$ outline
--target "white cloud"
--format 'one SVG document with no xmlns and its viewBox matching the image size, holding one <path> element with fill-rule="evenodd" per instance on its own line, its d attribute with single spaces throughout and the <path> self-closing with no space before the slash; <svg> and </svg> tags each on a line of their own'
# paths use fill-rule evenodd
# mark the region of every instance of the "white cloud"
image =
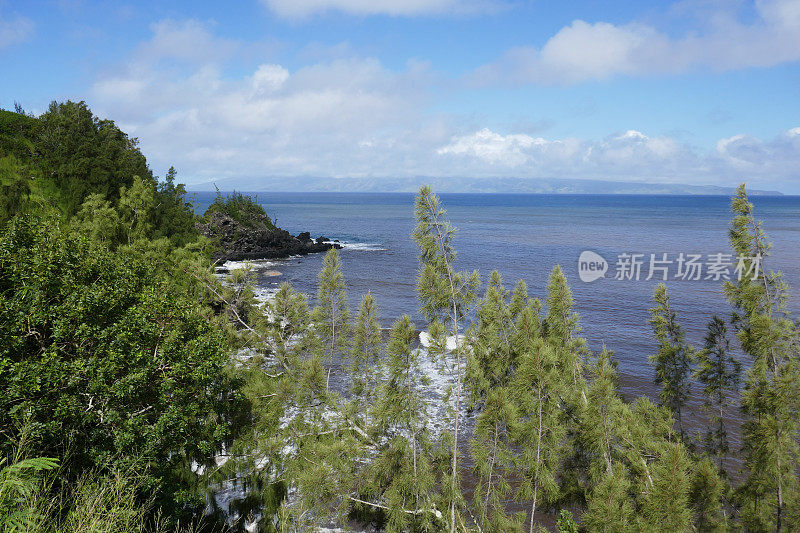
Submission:
<svg viewBox="0 0 800 533">
<path fill-rule="evenodd" d="M 252 77 L 253 91 L 259 94 L 273 92 L 280 88 L 289 78 L 289 71 L 280 65 L 269 64 L 260 65 Z"/>
<path fill-rule="evenodd" d="M 600 141 L 582 140 L 572 138 L 549 140 L 518 134 L 501 135 L 488 129 L 482 129 L 471 134 L 454 136 L 449 143 L 436 150 L 439 155 L 448 159 L 449 168 L 458 169 L 458 173 L 476 176 L 497 176 L 512 175 L 518 177 L 543 178 L 560 177 L 630 181 L 723 184 L 730 185 L 744 179 L 753 184 L 780 188 L 797 179 L 796 169 L 800 164 L 800 129 L 795 128 L 767 142 L 743 134 L 720 140 L 715 151 L 704 153 L 668 137 L 651 137 L 635 130 L 609 136 Z"/>
<path fill-rule="evenodd" d="M 32 21 L 22 16 L 17 16 L 9 18 L 4 17 L 0 12 L 0 51 L 10 46 L 24 42 L 30 38 L 34 31 L 34 25 Z"/>
<path fill-rule="evenodd" d="M 800 176 L 797 170 L 800 166 L 800 128 L 793 128 L 771 140 L 765 141 L 749 135 L 740 134 L 721 140 L 717 143 L 716 156 L 720 164 L 736 174 L 746 176 L 783 176 L 787 179 L 797 180 Z"/>
<path fill-rule="evenodd" d="M 184 44 L 191 34 L 200 38 L 201 47 L 212 51 L 231 44 L 212 35 L 204 24 L 190 22 L 154 25 L 152 39 L 138 48 L 124 70 L 100 76 L 93 85 L 91 101 L 97 112 L 113 118 L 141 140 L 142 148 L 157 170 L 174 163 L 189 181 L 235 176 L 371 174 L 385 158 L 385 146 L 393 145 L 392 157 L 405 158 L 403 146 L 419 142 L 425 135 L 407 135 L 425 122 L 420 116 L 429 75 L 426 65 L 415 63 L 402 72 L 390 72 L 375 59 L 363 58 L 336 59 L 293 70 L 266 60 L 238 79 L 223 76 L 224 64 L 216 55 L 204 62 Z M 398 160 L 383 165 L 399 166 Z M 438 144 L 448 137 L 437 137 Z"/>
<path fill-rule="evenodd" d="M 437 79 L 425 64 L 411 63 L 402 71 L 391 71 L 375 59 L 352 57 L 328 59 L 292 70 L 266 56 L 235 77 L 225 76 L 227 51 L 204 60 L 182 46 L 184 36 L 193 32 L 207 50 L 222 50 L 227 46 L 251 55 L 246 46 L 217 38 L 204 24 L 172 22 L 153 26 L 153 38 L 136 50 L 124 70 L 104 74 L 95 81 L 89 101 L 98 114 L 116 119 L 125 130 L 139 138 L 144 152 L 158 174 L 174 164 L 189 185 L 225 177 L 252 181 L 268 176 L 365 177 L 444 176 L 573 178 L 732 185 L 745 178 L 753 186 L 781 188 L 797 180 L 796 169 L 800 167 L 800 127 L 789 130 L 769 141 L 742 135 L 720 140 L 715 148 L 703 151 L 668 137 L 631 129 L 599 139 L 546 138 L 523 131 L 494 131 L 479 124 L 466 128 L 465 124 L 476 119 L 430 112 L 429 91 Z"/>
<path fill-rule="evenodd" d="M 194 63 L 212 63 L 223 61 L 233 55 L 239 46 L 236 42 L 214 36 L 205 23 L 192 19 L 181 21 L 167 19 L 155 23 L 150 26 L 154 36 L 140 47 L 135 54 L 135 61 L 148 64 L 163 60 L 170 60 Z"/>
<path fill-rule="evenodd" d="M 497 164 L 512 168 L 528 163 L 534 156 L 534 152 L 545 150 L 554 144 L 549 142 L 542 138 L 536 138 L 523 134 L 501 135 L 485 128 L 472 134 L 455 137 L 451 143 L 437 150 L 438 155 L 468 155 L 492 164 Z"/>
<path fill-rule="evenodd" d="M 572 84 L 592 80 L 603 80 L 622 75 L 647 75 L 670 74 L 702 69 L 721 71 L 754 67 L 766 67 L 800 60 L 800 2 L 796 0 L 761 0 L 754 3 L 758 19 L 750 24 L 741 24 L 734 15 L 720 11 L 713 13 L 704 31 L 675 39 L 649 25 L 637 23 L 618 25 L 603 22 L 589 23 L 580 19 L 561 29 L 540 48 L 525 46 L 510 49 L 499 59 L 478 69 L 473 77 L 479 83 L 494 83 L 498 80 L 523 84 Z"/>
<path fill-rule="evenodd" d="M 365 16 L 371 15 L 406 16 L 450 14 L 458 14 L 473 13 L 489 10 L 498 7 L 488 0 L 261 0 L 264 4 L 281 17 L 290 18 L 304 18 L 310 15 L 332 11 L 337 11 L 349 14 Z"/>
</svg>

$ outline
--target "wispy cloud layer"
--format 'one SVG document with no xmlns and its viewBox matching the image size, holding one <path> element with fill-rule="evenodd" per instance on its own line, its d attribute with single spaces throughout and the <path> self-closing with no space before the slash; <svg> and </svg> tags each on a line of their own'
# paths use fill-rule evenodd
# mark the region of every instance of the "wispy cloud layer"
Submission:
<svg viewBox="0 0 800 533">
<path fill-rule="evenodd" d="M 797 168 L 800 164 L 800 127 L 791 129 L 768 141 L 742 135 L 720 140 L 714 151 L 702 152 L 668 137 L 651 137 L 634 130 L 612 135 L 598 141 L 574 139 L 547 140 L 522 134 L 503 135 L 484 129 L 470 134 L 453 137 L 450 142 L 436 150 L 439 155 L 450 158 L 453 166 L 462 166 L 467 161 L 472 162 L 472 172 L 481 175 L 512 175 L 520 177 L 558 177 L 632 180 L 683 183 L 730 184 L 742 180 L 769 186 L 798 180 Z"/>
<path fill-rule="evenodd" d="M 10 16 L 4 15 L 0 10 L 0 52 L 10 46 L 24 42 L 32 36 L 34 31 L 34 24 L 30 19 L 20 16 Z"/>
<path fill-rule="evenodd" d="M 475 127 L 474 118 L 430 111 L 438 77 L 427 64 L 411 62 L 400 72 L 386 68 L 378 59 L 340 55 L 295 69 L 266 58 L 239 76 L 226 75 L 226 66 L 236 57 L 255 53 L 247 44 L 219 38 L 208 25 L 194 20 L 181 21 L 167 20 L 153 25 L 151 38 L 139 46 L 121 70 L 105 73 L 93 83 L 91 103 L 100 114 L 115 118 L 140 141 L 158 173 L 174 163 L 189 184 L 224 178 L 254 179 L 271 176 L 362 177 L 442 176 L 577 178 L 729 185 L 744 179 L 756 186 L 782 188 L 785 183 L 797 183 L 796 169 L 800 167 L 800 125 L 767 141 L 742 134 L 720 140 L 715 147 L 704 151 L 668 136 L 652 136 L 640 131 L 611 132 L 603 139 L 545 138 L 521 132 Z M 592 75 L 599 76 L 602 69 L 595 67 Z"/>
<path fill-rule="evenodd" d="M 497 9 L 499 2 L 493 2 L 489 0 L 260 0 L 279 16 L 294 19 L 303 18 L 313 15 L 333 11 L 362 16 L 374 15 L 405 16 L 460 14 L 470 14 Z"/>
<path fill-rule="evenodd" d="M 579 19 L 560 30 L 541 47 L 521 46 L 510 49 L 499 59 L 478 69 L 473 76 L 475 82 L 481 84 L 507 83 L 518 84 L 573 84 L 591 80 L 606 80 L 618 76 L 663 75 L 702 69 L 721 71 L 753 67 L 767 67 L 800 59 L 800 3 L 796 0 L 760 0 L 755 3 L 756 20 L 746 24 L 739 21 L 734 12 L 716 11 L 706 22 L 704 31 L 676 38 L 668 35 L 647 24 L 637 23 L 618 25 L 605 22 L 590 23 Z"/>
<path fill-rule="evenodd" d="M 292 72 L 281 65 L 265 62 L 248 75 L 233 80 L 222 75 L 223 65 L 212 56 L 206 62 L 198 62 L 189 43 L 201 43 L 210 50 L 220 50 L 230 43 L 218 39 L 196 21 L 155 25 L 152 39 L 140 47 L 124 71 L 100 77 L 93 86 L 93 102 L 102 113 L 115 117 L 141 139 L 145 149 L 158 165 L 168 164 L 168 157 L 196 177 L 314 174 L 321 175 L 368 172 L 376 160 L 373 153 L 401 143 L 405 132 L 422 122 L 419 114 L 430 74 L 425 65 L 412 63 L 405 71 L 397 73 L 387 70 L 376 59 L 364 58 L 339 59 L 310 65 Z"/>
</svg>

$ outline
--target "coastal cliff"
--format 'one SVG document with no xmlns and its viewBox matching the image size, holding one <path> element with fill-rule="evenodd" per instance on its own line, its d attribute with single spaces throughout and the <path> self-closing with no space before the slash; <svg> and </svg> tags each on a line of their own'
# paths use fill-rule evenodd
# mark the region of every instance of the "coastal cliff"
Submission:
<svg viewBox="0 0 800 533">
<path fill-rule="evenodd" d="M 340 244 L 331 241 L 324 237 L 312 239 L 308 231 L 294 236 L 287 231 L 277 227 L 265 216 L 250 217 L 246 220 L 237 220 L 227 214 L 219 212 L 206 213 L 203 222 L 196 223 L 196 227 L 201 234 L 213 240 L 218 245 L 212 258 L 217 263 L 223 263 L 230 260 L 235 261 L 283 258 L 295 255 L 305 255 L 311 253 L 324 252 L 332 248 L 341 248 Z"/>
</svg>

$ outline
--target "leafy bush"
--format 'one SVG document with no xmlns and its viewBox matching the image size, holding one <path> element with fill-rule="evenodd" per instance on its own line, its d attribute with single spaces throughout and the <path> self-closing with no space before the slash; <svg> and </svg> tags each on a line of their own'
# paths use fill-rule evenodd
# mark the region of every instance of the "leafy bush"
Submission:
<svg viewBox="0 0 800 533">
<path fill-rule="evenodd" d="M 70 455 L 70 468 L 65 477 L 74 479 L 87 469 L 112 465 L 121 457 L 140 458 L 150 473 L 146 485 L 164 498 L 158 504 L 196 501 L 185 481 L 191 461 L 203 463 L 219 450 L 230 429 L 225 414 L 236 407 L 236 384 L 228 378 L 225 370 L 229 345 L 224 329 L 209 317 L 207 309 L 180 287 L 174 272 L 165 272 L 166 257 L 147 258 L 138 250 L 125 248 L 115 253 L 83 237 L 60 230 L 57 219 L 40 220 L 26 216 L 14 219 L 0 235 L 0 433 L 13 436 L 24 421 L 31 421 L 32 455 L 59 457 Z M 0 452 L 6 452 L 9 444 L 0 442 Z"/>
<path fill-rule="evenodd" d="M 224 196 L 218 189 L 217 194 L 213 203 L 209 206 L 204 215 L 205 220 L 208 221 L 211 215 L 215 213 L 223 214 L 231 218 L 246 227 L 257 228 L 262 225 L 269 229 L 276 229 L 275 223 L 267 214 L 261 205 L 257 203 L 257 199 L 236 191 Z"/>
</svg>

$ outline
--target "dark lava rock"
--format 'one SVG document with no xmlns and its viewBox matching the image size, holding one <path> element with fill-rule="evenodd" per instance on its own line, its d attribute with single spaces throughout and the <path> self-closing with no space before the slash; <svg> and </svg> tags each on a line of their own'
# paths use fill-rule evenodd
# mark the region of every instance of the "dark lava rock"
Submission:
<svg viewBox="0 0 800 533">
<path fill-rule="evenodd" d="M 305 255 L 309 253 L 323 252 L 333 248 L 342 248 L 337 244 L 312 240 L 308 231 L 304 232 L 295 237 L 285 230 L 278 228 L 271 228 L 266 224 L 244 225 L 221 213 L 211 213 L 206 222 L 196 224 L 199 232 L 217 243 L 217 249 L 212 257 L 216 262 L 283 258 L 294 255 Z"/>
</svg>

